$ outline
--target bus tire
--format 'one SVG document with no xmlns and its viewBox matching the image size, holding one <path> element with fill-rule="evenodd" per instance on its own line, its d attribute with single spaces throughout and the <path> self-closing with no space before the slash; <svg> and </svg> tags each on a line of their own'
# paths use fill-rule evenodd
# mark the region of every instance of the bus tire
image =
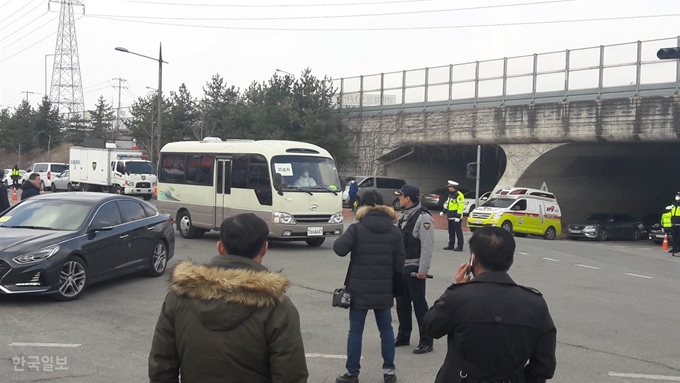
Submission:
<svg viewBox="0 0 680 383">
<path fill-rule="evenodd" d="M 188 239 L 192 239 L 200 237 L 205 232 L 193 226 L 191 218 L 189 212 L 185 210 L 179 212 L 177 219 L 177 228 L 179 232 L 182 237 Z"/>
<path fill-rule="evenodd" d="M 325 242 L 325 238 L 323 236 L 322 238 L 318 238 L 310 239 L 306 240 L 306 242 L 309 246 L 314 247 L 319 247 Z"/>
</svg>

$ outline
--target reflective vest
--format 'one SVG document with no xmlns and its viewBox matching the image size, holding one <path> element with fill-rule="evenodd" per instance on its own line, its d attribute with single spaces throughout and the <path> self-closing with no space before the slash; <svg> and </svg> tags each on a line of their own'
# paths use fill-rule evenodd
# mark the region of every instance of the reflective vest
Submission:
<svg viewBox="0 0 680 383">
<path fill-rule="evenodd" d="M 452 212 L 456 212 L 459 214 L 463 214 L 464 208 L 464 195 L 460 191 L 456 191 L 457 195 L 455 199 L 450 195 L 446 202 L 444 206 L 446 210 Z"/>
<path fill-rule="evenodd" d="M 680 225 L 680 205 L 673 204 L 671 210 L 671 221 L 673 225 Z"/>
<path fill-rule="evenodd" d="M 671 211 L 668 211 L 662 215 L 661 220 L 661 226 L 664 228 L 669 228 L 672 226 L 671 219 Z"/>
<path fill-rule="evenodd" d="M 16 169 L 12 169 L 11 172 L 11 177 L 20 177 L 21 175 L 21 174 L 20 170 Z"/>
</svg>

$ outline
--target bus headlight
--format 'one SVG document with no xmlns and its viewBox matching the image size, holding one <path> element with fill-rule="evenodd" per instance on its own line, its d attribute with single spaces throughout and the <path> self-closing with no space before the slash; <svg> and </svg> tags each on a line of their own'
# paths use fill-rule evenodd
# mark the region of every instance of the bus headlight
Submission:
<svg viewBox="0 0 680 383">
<path fill-rule="evenodd" d="M 493 220 L 497 220 L 501 218 L 502 214 L 503 213 L 498 213 L 494 214 L 492 218 Z"/>
<path fill-rule="evenodd" d="M 288 213 L 284 212 L 272 212 L 272 220 L 274 223 L 289 224 L 295 224 L 297 223 L 292 215 Z"/>
<path fill-rule="evenodd" d="M 338 224 L 343 222 L 343 214 L 342 212 L 338 212 L 334 214 L 333 214 L 329 220 L 328 222 L 332 224 Z"/>
</svg>

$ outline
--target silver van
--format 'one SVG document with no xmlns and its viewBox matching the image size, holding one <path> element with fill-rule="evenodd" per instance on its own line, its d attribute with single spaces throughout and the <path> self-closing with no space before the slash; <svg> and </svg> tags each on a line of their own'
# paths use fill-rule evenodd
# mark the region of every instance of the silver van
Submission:
<svg viewBox="0 0 680 383">
<path fill-rule="evenodd" d="M 358 195 L 361 199 L 362 194 L 369 190 L 375 190 L 382 196 L 384 204 L 393 206 L 397 211 L 399 208 L 398 198 L 394 194 L 395 191 L 400 190 L 403 185 L 407 183 L 405 180 L 397 178 L 378 176 L 353 176 L 346 179 L 352 179 L 359 180 L 359 188 Z M 343 193 L 343 201 L 345 205 L 347 205 L 349 198 L 347 194 Z M 345 201 L 345 195 L 347 195 L 347 201 Z"/>
</svg>

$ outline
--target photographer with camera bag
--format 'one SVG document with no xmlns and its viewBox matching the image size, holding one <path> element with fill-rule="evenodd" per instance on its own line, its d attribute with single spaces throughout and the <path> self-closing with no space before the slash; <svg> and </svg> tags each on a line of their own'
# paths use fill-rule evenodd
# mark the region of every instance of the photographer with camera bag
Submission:
<svg viewBox="0 0 680 383">
<path fill-rule="evenodd" d="M 336 240 L 333 247 L 336 254 L 343 257 L 352 252 L 346 280 L 346 292 L 350 294 L 349 315 L 350 325 L 347 346 L 347 373 L 336 378 L 336 383 L 357 383 L 360 369 L 362 338 L 366 317 L 369 310 L 373 310 L 380 333 L 383 362 L 383 378 L 386 383 L 396 383 L 394 359 L 395 355 L 395 346 L 391 312 L 395 296 L 403 294 L 403 273 L 405 258 L 405 252 L 399 229 L 394 224 L 396 216 L 392 207 L 384 206 L 382 197 L 375 191 L 368 191 L 361 198 L 356 216 L 357 222 L 351 225 L 346 232 Z"/>
</svg>

